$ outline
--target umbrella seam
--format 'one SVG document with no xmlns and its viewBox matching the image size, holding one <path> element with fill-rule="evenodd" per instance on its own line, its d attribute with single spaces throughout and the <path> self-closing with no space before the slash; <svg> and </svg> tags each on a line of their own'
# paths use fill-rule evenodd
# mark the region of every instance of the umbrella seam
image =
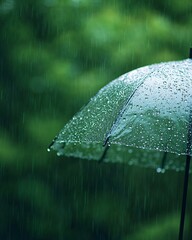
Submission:
<svg viewBox="0 0 192 240">
<path fill-rule="evenodd" d="M 147 78 L 153 74 L 155 70 L 153 70 L 153 71 L 145 76 L 144 80 L 140 83 L 139 84 L 129 97 L 124 105 L 122 109 L 119 113 L 117 117 L 109 131 L 106 135 L 106 137 L 104 141 L 103 146 L 104 146 L 109 143 L 109 139 L 112 132 L 115 128 L 122 117 L 124 112 L 125 112 L 126 108 L 129 104 L 131 100 L 135 94 L 136 92 L 145 81 Z"/>
</svg>

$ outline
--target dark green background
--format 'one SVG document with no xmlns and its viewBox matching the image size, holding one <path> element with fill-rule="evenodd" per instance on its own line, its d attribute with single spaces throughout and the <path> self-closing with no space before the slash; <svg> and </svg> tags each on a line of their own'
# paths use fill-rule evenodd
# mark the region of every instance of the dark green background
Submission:
<svg viewBox="0 0 192 240">
<path fill-rule="evenodd" d="M 126 72 L 138 67 L 157 62 L 183 59 L 188 57 L 189 48 L 192 42 L 192 0 L 153 0 L 147 1 L 115 0 L 0 0 L 0 210 L 0 239 L 9 240 L 77 240 L 144 240 L 177 239 L 183 180 L 183 173 L 170 171 L 158 175 L 154 169 L 145 169 L 117 164 L 100 164 L 90 161 L 57 157 L 55 152 L 48 153 L 46 149 L 53 138 L 68 120 L 103 86 L 113 79 Z M 186 240 L 192 237 L 192 183 L 190 178 L 185 233 Z"/>
</svg>

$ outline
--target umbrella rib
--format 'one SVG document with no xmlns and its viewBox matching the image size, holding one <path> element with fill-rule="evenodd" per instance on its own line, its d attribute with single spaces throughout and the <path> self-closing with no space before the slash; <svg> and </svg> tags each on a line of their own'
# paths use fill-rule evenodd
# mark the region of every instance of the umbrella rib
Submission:
<svg viewBox="0 0 192 240">
<path fill-rule="evenodd" d="M 161 165 L 161 169 L 164 170 L 165 168 L 166 159 L 167 155 L 167 152 L 164 152 Z"/>
<path fill-rule="evenodd" d="M 109 131 L 106 135 L 106 137 L 104 141 L 103 146 L 105 146 L 109 143 L 109 139 L 112 132 L 115 128 L 116 127 L 118 122 L 119 122 L 123 115 L 123 114 L 125 111 L 131 100 L 135 94 L 138 89 L 139 89 L 141 85 L 143 85 L 146 79 L 154 73 L 154 69 L 153 71 L 146 75 L 142 82 L 141 81 L 131 94 L 128 98 L 122 109 L 117 116 L 117 117 L 112 125 L 112 126 Z"/>
</svg>

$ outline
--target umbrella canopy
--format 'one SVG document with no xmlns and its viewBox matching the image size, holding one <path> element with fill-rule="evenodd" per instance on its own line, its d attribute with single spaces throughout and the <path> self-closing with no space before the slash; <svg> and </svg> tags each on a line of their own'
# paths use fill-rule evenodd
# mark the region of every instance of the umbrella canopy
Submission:
<svg viewBox="0 0 192 240">
<path fill-rule="evenodd" d="M 61 131 L 49 148 L 56 150 L 58 155 L 63 155 L 103 161 L 108 162 L 125 162 L 131 165 L 140 165 L 150 167 L 155 167 L 159 172 L 169 168 L 179 170 L 185 169 L 185 161 L 182 160 L 182 155 L 188 155 L 192 156 L 192 150 L 189 142 L 191 138 L 191 131 L 190 127 L 192 99 L 192 59 L 188 59 L 181 61 L 175 61 L 155 64 L 137 69 L 121 76 L 104 87 L 89 102 L 80 112 L 75 115 L 72 119 Z"/>
</svg>

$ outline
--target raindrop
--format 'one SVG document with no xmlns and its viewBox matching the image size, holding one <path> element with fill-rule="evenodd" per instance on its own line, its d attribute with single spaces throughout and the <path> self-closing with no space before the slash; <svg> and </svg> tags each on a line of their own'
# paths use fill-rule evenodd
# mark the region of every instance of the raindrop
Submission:
<svg viewBox="0 0 192 240">
<path fill-rule="evenodd" d="M 133 151 L 132 149 L 129 149 L 128 152 L 129 153 L 131 154 Z"/>
</svg>

